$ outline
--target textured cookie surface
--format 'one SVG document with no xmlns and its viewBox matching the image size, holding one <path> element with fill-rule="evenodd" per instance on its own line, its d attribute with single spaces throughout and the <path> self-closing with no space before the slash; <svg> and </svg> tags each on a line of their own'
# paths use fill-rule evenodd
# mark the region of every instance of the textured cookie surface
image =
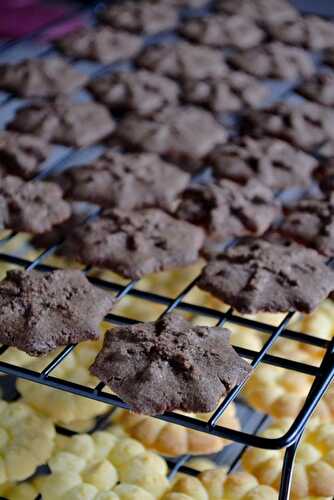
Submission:
<svg viewBox="0 0 334 500">
<path fill-rule="evenodd" d="M 201 43 L 209 46 L 221 48 L 229 47 L 236 48 L 245 49 L 259 45 L 264 36 L 263 32 L 250 18 L 239 16 L 226 16 L 213 15 L 209 16 L 194 18 L 187 21 L 180 27 L 181 34 L 196 43 Z"/>
<path fill-rule="evenodd" d="M 309 151 L 313 150 L 324 142 L 329 140 L 333 140 L 334 120 L 334 113 L 332 109 L 310 102 L 294 104 L 284 102 L 276 104 L 265 110 L 251 110 L 245 116 L 242 125 L 244 131 L 260 138 L 264 135 L 270 135 L 287 141 L 299 148 Z"/>
<path fill-rule="evenodd" d="M 154 34 L 158 32 L 173 29 L 177 23 L 178 19 L 177 11 L 171 8 L 171 6 L 162 2 L 143 1 L 139 4 L 135 1 L 130 0 L 125 2 L 121 5 L 111 5 L 101 12 L 100 17 L 104 23 L 108 24 L 115 28 L 137 33 L 144 32 L 148 34 Z"/>
<path fill-rule="evenodd" d="M 175 166 L 161 160 L 159 156 L 149 153 L 127 154 L 121 154 L 108 150 L 103 156 L 89 165 L 69 170 L 63 177 L 61 183 L 65 191 L 66 196 L 71 199 L 88 201 L 107 208 L 117 208 L 131 210 L 136 208 L 159 207 L 172 210 L 175 205 L 178 194 L 184 190 L 190 180 L 190 176 Z"/>
<path fill-rule="evenodd" d="M 34 181 L 26 182 L 18 177 L 9 175 L 1 177 L 0 172 L 0 200 L 1 210 L 0 219 L 2 219 L 3 226 L 18 231 L 22 231 L 40 234 L 49 231 L 52 227 L 65 221 L 70 217 L 70 206 L 63 198 L 62 190 L 55 183 L 49 182 Z"/>
<path fill-rule="evenodd" d="M 112 307 L 114 300 L 111 295 L 92 286 L 80 271 L 70 270 L 47 273 L 31 272 L 15 270 L 8 272 L 6 278 L 0 283 L 1 321 L 0 337 L 1 343 L 19 348 L 29 354 L 37 356 L 48 353 L 58 346 L 90 339 L 96 339 L 99 335 L 99 325 L 105 315 Z"/>
<path fill-rule="evenodd" d="M 58 48 L 63 51 L 65 55 L 76 58 L 89 59 L 100 62 L 104 64 L 110 64 L 119 60 L 133 57 L 138 51 L 141 45 L 141 41 L 140 37 L 120 30 L 115 30 L 108 27 L 88 27 L 69 34 L 57 42 Z"/>
<path fill-rule="evenodd" d="M 128 278 L 136 279 L 146 274 L 162 271 L 166 269 L 188 265 L 196 261 L 204 239 L 204 234 L 202 230 L 186 222 L 177 220 L 159 209 L 146 209 L 135 211 L 123 211 L 114 209 L 106 211 L 103 215 L 76 228 L 65 242 L 64 254 L 76 258 L 85 263 L 107 268 Z"/>
<path fill-rule="evenodd" d="M 75 69 L 64 60 L 59 57 L 47 57 L 49 58 L 24 60 L 16 64 L 4 64 L 0 65 L 0 88 L 17 94 L 24 97 L 51 97 L 60 94 L 68 94 L 81 87 L 87 82 L 88 77 Z"/>
<path fill-rule="evenodd" d="M 294 47 L 277 42 L 272 42 L 261 46 L 233 53 L 228 56 L 228 61 L 235 67 L 240 70 L 245 71 L 259 78 L 270 78 L 290 80 L 297 80 L 301 78 L 307 78 L 313 75 L 315 71 L 315 66 L 308 52 L 303 49 L 298 47 Z"/>
<path fill-rule="evenodd" d="M 226 142 L 227 136 L 226 130 L 214 118 L 211 113 L 194 106 L 181 106 L 176 108 L 169 108 L 159 112 L 149 119 L 130 114 L 122 120 L 117 128 L 116 133 L 120 140 L 131 148 L 147 151 L 161 155 L 170 161 L 180 165 L 180 167 L 193 172 L 202 164 L 203 159 L 217 144 Z"/>
<path fill-rule="evenodd" d="M 204 46 L 191 44 L 187 42 L 181 42 L 176 44 L 168 44 L 150 45 L 141 52 L 137 58 L 137 64 L 141 67 L 172 78 L 197 80 L 214 79 L 219 79 L 229 72 L 224 60 L 224 56 L 220 50 Z"/>
<path fill-rule="evenodd" d="M 177 210 L 177 216 L 184 220 L 203 227 L 206 231 L 208 239 L 207 244 L 214 243 L 220 243 L 229 238 L 248 235 L 261 235 L 279 214 L 279 204 L 274 202 L 273 191 L 254 180 L 249 181 L 244 187 L 227 180 L 223 180 L 217 183 L 202 185 L 192 185 L 184 192 Z"/>
<path fill-rule="evenodd" d="M 251 239 L 221 253 L 207 264 L 198 283 L 199 287 L 212 293 L 242 313 L 253 313 L 262 311 L 275 312 L 282 312 L 293 310 L 304 312 L 310 312 L 318 306 L 321 301 L 327 297 L 333 288 L 334 271 L 325 265 L 325 260 L 313 250 L 304 248 L 296 244 L 281 245 L 257 239 Z"/>
<path fill-rule="evenodd" d="M 46 141 L 53 142 L 75 147 L 87 147 L 103 139 L 114 131 L 114 122 L 106 108 L 100 104 L 93 102 L 73 102 L 66 98 L 58 97 L 56 100 L 47 102 L 42 101 L 31 104 L 17 111 L 14 119 L 10 122 L 9 127 L 20 132 L 33 134 Z"/>
<path fill-rule="evenodd" d="M 311 156 L 301 151 L 284 141 L 267 137 L 256 139 L 250 137 L 244 136 L 225 145 L 217 145 L 209 156 L 208 162 L 213 165 L 213 172 L 215 176 L 229 179 L 243 184 L 252 179 L 255 179 L 274 190 L 278 190 L 287 189 L 291 187 L 305 187 L 309 185 L 311 181 L 311 174 L 317 165 L 317 161 Z"/>
<path fill-rule="evenodd" d="M 105 338 L 104 345 L 91 368 L 93 374 L 107 384 L 137 412 L 147 414 L 160 414 L 166 411 L 176 409 L 193 412 L 206 412 L 213 411 L 221 397 L 247 377 L 251 369 L 248 363 L 238 356 L 229 343 L 230 331 L 220 328 L 196 327 L 178 315 L 171 313 L 156 322 L 133 325 L 108 332 Z"/>
<path fill-rule="evenodd" d="M 9 173 L 28 179 L 32 177 L 40 171 L 41 164 L 45 161 L 51 151 L 50 146 L 44 141 L 32 135 L 26 134 L 19 134 L 14 132 L 2 131 L 0 134 L 0 167 L 5 169 Z"/>
<path fill-rule="evenodd" d="M 112 418 L 113 424 L 118 425 L 127 434 L 141 442 L 146 448 L 151 449 L 165 456 L 177 456 L 187 454 L 195 455 L 216 453 L 229 443 L 229 441 L 201 432 L 153 418 L 119 409 L 113 413 Z M 239 429 L 239 422 L 236 413 L 236 407 L 232 402 L 218 421 L 218 425 L 225 426 L 234 429 Z M 186 413 L 187 416 L 206 421 L 210 418 L 211 414 L 192 414 Z"/>
<path fill-rule="evenodd" d="M 164 76 L 145 70 L 140 70 L 133 72 L 127 71 L 115 72 L 92 81 L 88 88 L 96 97 L 100 101 L 113 111 L 132 111 L 140 115 L 144 116 L 160 110 L 167 106 L 177 104 L 179 91 L 178 86 L 174 81 Z"/>
<path fill-rule="evenodd" d="M 334 210 L 334 193 L 328 199 L 316 199 L 302 200 L 294 206 L 290 208 L 288 214 L 280 227 L 281 232 L 287 237 L 305 245 L 315 249 L 322 254 L 331 257 L 334 253 L 334 226 L 333 222 Z"/>
<path fill-rule="evenodd" d="M 246 108 L 259 108 L 263 106 L 270 93 L 268 88 L 262 82 L 248 74 L 242 72 L 230 70 L 225 77 L 218 80 L 207 80 L 203 81 L 187 80 L 182 84 L 182 98 L 187 102 L 196 105 L 201 105 L 207 107 L 214 112 L 223 112 L 243 110 Z"/>
</svg>

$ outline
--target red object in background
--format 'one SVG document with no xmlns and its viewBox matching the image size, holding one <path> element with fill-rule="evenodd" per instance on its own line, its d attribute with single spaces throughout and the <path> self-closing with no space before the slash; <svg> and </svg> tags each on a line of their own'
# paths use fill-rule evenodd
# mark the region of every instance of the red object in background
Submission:
<svg viewBox="0 0 334 500">
<path fill-rule="evenodd" d="M 26 35 L 62 17 L 71 12 L 71 7 L 65 4 L 57 5 L 46 4 L 37 0 L 0 0 L 0 38 L 5 39 L 11 39 Z M 80 27 L 84 24 L 82 17 L 78 15 L 72 18 L 62 21 L 43 35 L 43 39 L 50 39 L 55 38 Z"/>
</svg>

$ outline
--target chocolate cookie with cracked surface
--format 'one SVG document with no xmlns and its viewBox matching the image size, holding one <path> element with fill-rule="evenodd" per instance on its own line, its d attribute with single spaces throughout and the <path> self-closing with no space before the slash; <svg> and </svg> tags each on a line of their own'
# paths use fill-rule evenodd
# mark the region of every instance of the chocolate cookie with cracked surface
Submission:
<svg viewBox="0 0 334 500">
<path fill-rule="evenodd" d="M 188 79 L 196 80 L 219 79 L 228 73 L 228 69 L 226 65 L 222 51 L 201 45 L 196 45 L 185 42 L 173 43 L 166 43 L 150 45 L 141 52 L 136 59 L 136 62 L 139 67 L 173 78 L 181 80 Z"/>
<path fill-rule="evenodd" d="M 265 134 L 285 140 L 293 145 L 306 151 L 313 151 L 323 143 L 329 140 L 333 142 L 334 136 L 334 111 L 330 108 L 314 103 L 306 101 L 302 103 L 296 103 L 282 102 L 262 110 L 250 110 L 244 116 L 241 123 L 241 131 L 247 133 L 251 131 L 251 135 L 262 138 Z"/>
<path fill-rule="evenodd" d="M 123 59 L 127 59 L 135 56 L 140 49 L 142 42 L 140 37 L 125 31 L 117 30 L 107 27 L 87 27 L 71 33 L 56 42 L 58 47 L 65 55 L 73 58 L 94 60 L 103 64 L 110 64 Z"/>
<path fill-rule="evenodd" d="M 177 164 L 183 169 L 193 172 L 197 170 L 202 164 L 204 157 L 213 149 L 215 145 L 226 141 L 227 135 L 225 128 L 216 121 L 212 114 L 194 106 L 182 106 L 175 108 L 169 108 L 154 114 L 152 118 L 139 117 L 131 113 L 119 122 L 116 132 L 116 137 L 127 146 L 134 150 L 142 150 L 160 155 L 168 161 Z"/>
<path fill-rule="evenodd" d="M 291 207 L 280 228 L 281 233 L 288 238 L 315 249 L 320 253 L 329 257 L 334 256 L 334 192 L 328 198 L 322 199 L 308 199 L 302 200 L 295 205 Z"/>
<path fill-rule="evenodd" d="M 5 90 L 27 98 L 36 97 L 52 97 L 61 94 L 69 94 L 83 86 L 88 80 L 88 75 L 82 74 L 60 57 L 51 57 L 43 59 L 27 59 L 15 64 L 8 63 L 0 65 L 0 89 Z"/>
<path fill-rule="evenodd" d="M 2 216 L 4 227 L 18 231 L 30 232 L 34 234 L 40 234 L 51 230 L 53 226 L 61 223 L 69 218 L 71 212 L 69 204 L 63 198 L 63 192 L 57 184 L 49 182 L 26 182 L 18 177 L 6 175 L 0 178 L 0 198 L 2 201 Z"/>
<path fill-rule="evenodd" d="M 56 347 L 87 340 L 99 338 L 99 326 L 104 317 L 111 308 L 115 300 L 112 295 L 91 285 L 83 273 L 76 270 L 61 270 L 45 273 L 34 271 L 13 270 L 7 272 L 7 276 L 0 284 L 0 342 L 5 345 L 12 346 L 24 351 L 33 356 L 39 356 L 53 351 Z"/>
<path fill-rule="evenodd" d="M 23 133 L 30 133 L 46 141 L 74 147 L 87 147 L 100 141 L 110 135 L 113 131 L 115 127 L 114 121 L 107 110 L 103 105 L 93 102 L 74 102 L 66 98 L 60 97 L 51 101 L 41 101 L 32 103 L 26 107 L 19 109 L 14 118 L 8 125 L 9 128 Z"/>
<path fill-rule="evenodd" d="M 176 198 L 186 187 L 190 181 L 190 175 L 175 166 L 164 161 L 159 156 L 150 153 L 122 154 L 112 151 L 108 151 L 90 165 L 80 167 L 69 170 L 60 178 L 60 182 L 65 192 L 66 197 L 75 200 L 88 201 L 106 208 L 117 208 L 131 210 L 137 208 L 159 207 L 171 211 L 176 207 Z"/>
<path fill-rule="evenodd" d="M 99 14 L 99 18 L 105 23 L 115 28 L 136 33 L 144 33 L 152 35 L 159 32 L 173 29 L 176 25 L 178 21 L 178 16 L 177 11 L 167 4 L 163 2 L 147 1 L 143 1 L 139 2 L 130 0 L 117 5 L 111 5 L 106 8 Z"/>
<path fill-rule="evenodd" d="M 315 72 L 315 65 L 309 53 L 303 49 L 298 47 L 294 47 L 277 42 L 272 42 L 251 49 L 233 52 L 226 58 L 232 66 L 241 71 L 245 71 L 255 77 L 264 79 L 269 78 L 287 80 L 296 80 L 311 77 Z"/>
<path fill-rule="evenodd" d="M 253 179 L 249 181 L 244 187 L 228 180 L 222 180 L 217 183 L 202 185 L 193 185 L 186 189 L 182 196 L 176 215 L 181 219 L 203 227 L 207 235 L 205 251 L 209 251 L 212 245 L 222 243 L 230 238 L 252 235 L 261 235 L 267 230 L 280 213 L 280 204 L 274 200 L 273 191 Z"/>
<path fill-rule="evenodd" d="M 300 188 L 307 187 L 311 182 L 311 176 L 318 164 L 317 160 L 312 156 L 305 153 L 299 150 L 288 143 L 274 138 L 266 137 L 257 139 L 244 136 L 225 145 L 219 145 L 214 148 L 208 159 L 208 163 L 212 165 L 214 175 L 218 178 L 226 178 L 243 184 L 252 179 L 256 179 L 263 184 L 276 191 L 287 189 L 294 187 Z"/>
<path fill-rule="evenodd" d="M 295 243 L 286 243 L 280 244 L 258 239 L 250 239 L 222 253 L 210 261 L 204 269 L 197 284 L 202 289 L 211 293 L 236 309 L 243 314 L 251 314 L 259 312 L 286 312 L 292 310 L 308 313 L 315 309 L 323 299 L 327 298 L 334 287 L 334 271 L 325 264 L 325 258 L 312 249 L 305 248 Z"/>
<path fill-rule="evenodd" d="M 334 77 L 332 73 L 326 73 L 322 72 L 315 75 L 311 78 L 301 83 L 296 89 L 298 93 L 309 99 L 325 106 L 334 106 Z"/>
<path fill-rule="evenodd" d="M 140 70 L 133 72 L 127 71 L 115 72 L 98 78 L 90 83 L 89 89 L 98 100 L 107 106 L 110 110 L 119 112 L 132 111 L 142 116 L 149 115 L 164 108 L 178 103 L 179 89 L 177 83 L 170 79 L 158 74 L 144 70 Z"/>
<path fill-rule="evenodd" d="M 51 152 L 52 149 L 49 144 L 42 139 L 29 134 L 23 134 L 7 131 L 0 131 L 0 168 L 4 169 L 9 173 L 22 177 L 26 179 L 30 179 L 40 171 L 41 165 L 47 158 Z"/>
<path fill-rule="evenodd" d="M 246 108 L 259 108 L 264 106 L 266 100 L 270 94 L 269 88 L 257 79 L 245 73 L 231 70 L 226 76 L 216 81 L 202 81 L 188 80 L 182 83 L 182 98 L 188 103 L 207 107 L 212 111 L 216 113 L 242 111 Z"/>
<path fill-rule="evenodd" d="M 259 45 L 265 36 L 263 30 L 256 25 L 250 18 L 244 17 L 238 15 L 230 16 L 209 15 L 209 16 L 191 18 L 180 25 L 179 31 L 184 36 L 193 42 L 213 47 L 222 48 L 230 47 L 232 48 L 247 49 Z"/>
<path fill-rule="evenodd" d="M 203 230 L 186 222 L 177 220 L 159 209 L 146 209 L 133 211 L 117 210 L 107 210 L 99 217 L 75 228 L 65 243 L 63 253 L 68 256 L 76 258 L 86 264 L 107 268 L 127 278 L 136 279 L 148 274 L 173 268 L 185 266 L 195 262 L 198 258 L 199 251 L 204 241 Z"/>
<path fill-rule="evenodd" d="M 175 409 L 194 412 L 208 412 L 214 410 L 222 396 L 250 376 L 251 366 L 237 354 L 229 343 L 230 331 L 224 328 L 195 326 L 175 313 L 171 313 L 152 323 L 138 324 L 114 329 L 107 332 L 103 347 L 91 368 L 91 372 L 105 383 L 137 412 L 152 415 L 156 415 Z"/>
</svg>

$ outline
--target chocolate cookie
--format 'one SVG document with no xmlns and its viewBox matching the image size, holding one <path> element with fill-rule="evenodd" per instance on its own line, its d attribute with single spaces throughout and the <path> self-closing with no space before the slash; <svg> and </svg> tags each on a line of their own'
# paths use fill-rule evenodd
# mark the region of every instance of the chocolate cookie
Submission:
<svg viewBox="0 0 334 500">
<path fill-rule="evenodd" d="M 182 80 L 185 79 L 202 80 L 213 79 L 219 79 L 228 73 L 228 69 L 225 63 L 222 51 L 204 46 L 191 44 L 187 42 L 172 43 L 150 45 L 143 50 L 136 59 L 138 65 L 146 69 L 169 77 Z"/>
<path fill-rule="evenodd" d="M 289 208 L 289 213 L 285 218 L 280 228 L 281 233 L 288 238 L 315 249 L 320 253 L 330 257 L 334 256 L 334 193 L 325 199 L 316 199 L 302 200 L 294 206 Z"/>
<path fill-rule="evenodd" d="M 4 168 L 8 173 L 12 173 L 26 179 L 30 179 L 40 171 L 41 164 L 46 160 L 50 153 L 52 148 L 43 140 L 32 135 L 15 133 L 16 132 L 2 131 L 0 133 L 0 167 Z"/>
<path fill-rule="evenodd" d="M 252 179 L 256 179 L 265 185 L 276 191 L 297 187 L 301 188 L 306 187 L 310 184 L 312 172 L 317 166 L 317 160 L 311 156 L 295 148 L 288 143 L 280 140 L 267 137 L 260 139 L 256 139 L 245 136 L 223 145 L 218 145 L 209 156 L 208 162 L 213 165 L 213 171 L 215 176 L 219 178 L 223 177 L 241 183 L 245 183 Z"/>
<path fill-rule="evenodd" d="M 177 220 L 158 209 L 148 209 L 132 211 L 118 210 L 105 211 L 101 217 L 92 220 L 76 228 L 65 242 L 64 254 L 78 259 L 84 263 L 107 268 L 130 279 L 137 279 L 144 275 L 190 264 L 197 260 L 199 251 L 203 243 L 204 235 L 202 230 L 186 222 Z"/>
<path fill-rule="evenodd" d="M 234 0 L 218 0 L 216 4 L 216 9 L 224 14 L 230 15 L 235 14 L 251 18 L 261 23 L 270 21 L 271 22 L 282 22 L 286 20 L 294 19 L 299 16 L 298 10 L 292 6 L 289 0 L 238 0 L 238 3 Z"/>
<path fill-rule="evenodd" d="M 309 313 L 318 306 L 321 301 L 327 297 L 334 287 L 334 271 L 326 265 L 323 257 L 313 250 L 305 248 L 294 243 L 288 244 L 279 244 L 257 239 L 250 239 L 222 253 L 206 265 L 198 282 L 199 287 L 211 293 L 236 309 L 243 314 L 262 312 L 286 312 L 294 309 L 302 312 Z"/>
<path fill-rule="evenodd" d="M 112 73 L 101 77 L 91 82 L 89 88 L 95 97 L 113 111 L 132 111 L 143 116 L 147 115 L 171 105 L 176 105 L 178 101 L 179 91 L 178 85 L 172 80 L 161 75 L 143 70 L 139 70 L 135 72 L 124 71 Z"/>
<path fill-rule="evenodd" d="M 59 186 L 50 182 L 26 182 L 17 177 L 7 175 L 0 178 L 0 199 L 2 199 L 2 205 L 5 209 L 4 226 L 10 229 L 38 234 L 49 231 L 53 226 L 61 223 L 70 217 L 70 205 L 63 200 L 63 193 Z"/>
<path fill-rule="evenodd" d="M 154 322 L 121 327 L 109 331 L 106 335 L 103 347 L 91 368 L 91 372 L 110 387 L 117 394 L 136 412 L 152 415 L 162 414 L 166 411 L 179 410 L 194 412 L 209 412 L 215 409 L 220 399 L 235 386 L 241 383 L 250 375 L 251 366 L 237 354 L 229 343 L 230 333 L 226 328 L 195 326 L 175 313 L 171 313 Z"/>
<path fill-rule="evenodd" d="M 269 78 L 291 80 L 296 80 L 312 76 L 315 72 L 315 66 L 313 61 L 308 52 L 303 49 L 298 47 L 294 47 L 277 42 L 273 42 L 246 50 L 233 52 L 227 58 L 233 67 L 239 70 L 245 71 L 258 78 Z"/>
<path fill-rule="evenodd" d="M 132 210 L 136 208 L 159 207 L 168 210 L 175 208 L 177 196 L 184 190 L 190 180 L 190 176 L 173 165 L 165 162 L 157 155 L 148 153 L 125 154 L 109 151 L 90 165 L 72 169 L 66 172 L 61 180 L 61 184 L 65 191 L 66 196 L 71 199 L 91 202 L 107 208 L 116 208 Z"/>
<path fill-rule="evenodd" d="M 130 148 L 137 150 L 143 150 L 161 155 L 171 162 L 178 164 L 183 168 L 192 172 L 196 170 L 201 166 L 202 160 L 217 144 L 225 142 L 227 138 L 226 130 L 216 121 L 211 113 L 193 106 L 183 106 L 175 108 L 169 108 L 157 113 L 150 119 L 130 114 L 119 123 L 116 132 L 117 137 Z"/>
<path fill-rule="evenodd" d="M 88 75 L 82 74 L 60 57 L 51 57 L 43 59 L 30 59 L 21 61 L 15 64 L 6 63 L 0 65 L 0 88 L 24 97 L 52 97 L 61 94 L 68 94 L 81 87 L 88 81 Z"/>
<path fill-rule="evenodd" d="M 108 136 L 113 132 L 115 126 L 112 118 L 106 108 L 100 104 L 93 102 L 73 102 L 66 98 L 58 98 L 54 100 L 46 102 L 45 101 L 35 102 L 25 107 L 18 110 L 14 118 L 8 125 L 9 128 L 20 132 L 33 134 L 44 140 L 69 146 L 78 147 L 87 147 L 96 143 Z"/>
<path fill-rule="evenodd" d="M 87 27 L 69 34 L 57 41 L 58 48 L 67 56 L 79 59 L 88 59 L 97 61 L 103 64 L 110 64 L 123 59 L 127 59 L 133 57 L 140 49 L 142 42 L 140 37 L 126 32 L 117 30 L 107 27 Z"/>
<path fill-rule="evenodd" d="M 246 108 L 258 108 L 263 106 L 270 93 L 270 89 L 260 81 L 250 75 L 240 72 L 231 70 L 225 77 L 217 81 L 199 81 L 189 80 L 184 82 L 182 92 L 182 96 L 185 101 L 197 105 L 202 105 L 207 107 L 214 112 L 232 112 L 242 110 Z"/>
<path fill-rule="evenodd" d="M 305 97 L 309 99 L 317 102 L 323 105 L 332 107 L 334 104 L 334 78 L 333 74 L 329 73 L 318 73 L 311 78 L 303 82 L 297 87 L 296 91 Z"/>
<path fill-rule="evenodd" d="M 334 112 L 331 108 L 327 108 L 312 102 L 298 103 L 292 103 L 284 102 L 276 104 L 269 108 L 262 110 L 251 110 L 244 115 L 241 125 L 241 130 L 248 134 L 250 130 L 253 136 L 258 137 L 269 135 L 285 140 L 306 151 L 312 151 L 328 140 L 334 140 Z"/>
<path fill-rule="evenodd" d="M 229 47 L 233 48 L 246 49 L 256 46 L 261 43 L 264 37 L 264 32 L 249 18 L 238 15 L 232 16 L 227 16 L 212 15 L 208 16 L 191 18 L 180 25 L 180 30 L 181 34 L 193 42 L 199 43 L 213 47 L 222 48 Z"/>
<path fill-rule="evenodd" d="M 5 345 L 12 346 L 24 351 L 33 356 L 40 356 L 53 351 L 56 347 L 91 339 L 97 339 L 99 335 L 99 326 L 104 317 L 110 310 L 115 300 L 112 295 L 91 285 L 83 273 L 76 270 L 61 270 L 45 273 L 34 271 L 13 270 L 7 272 L 7 276 L 0 284 L 0 342 Z"/>
<path fill-rule="evenodd" d="M 128 31 L 138 33 L 154 34 L 162 31 L 174 29 L 178 21 L 178 13 L 171 6 L 163 2 L 145 1 L 140 2 L 129 0 L 119 4 L 111 5 L 102 11 L 99 16 L 101 20 L 114 28 Z"/>
<path fill-rule="evenodd" d="M 177 212 L 179 218 L 204 228 L 207 234 L 206 246 L 208 251 L 212 245 L 221 243 L 231 238 L 249 235 L 260 235 L 265 232 L 280 213 L 279 203 L 274 201 L 273 191 L 253 179 L 243 186 L 227 180 L 205 185 L 193 185 L 186 189 L 182 196 Z"/>
<path fill-rule="evenodd" d="M 294 19 L 286 20 L 282 22 L 276 22 L 268 23 L 267 27 L 270 34 L 273 38 L 282 42 L 316 51 L 325 49 L 333 46 L 334 34 L 334 23 L 330 20 L 326 20 L 317 16 L 305 16 Z"/>
</svg>

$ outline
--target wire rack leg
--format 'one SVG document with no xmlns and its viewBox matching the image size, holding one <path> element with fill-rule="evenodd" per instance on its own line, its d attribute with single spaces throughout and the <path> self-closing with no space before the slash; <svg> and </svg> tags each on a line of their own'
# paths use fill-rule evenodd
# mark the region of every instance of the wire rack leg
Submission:
<svg viewBox="0 0 334 500">
<path fill-rule="evenodd" d="M 280 489 L 279 496 L 279 500 L 287 500 L 289 499 L 291 487 L 293 470 L 294 468 L 294 463 L 297 449 L 303 434 L 303 432 L 301 432 L 298 438 L 293 444 L 286 448 L 284 456 L 281 479 Z"/>
</svg>

